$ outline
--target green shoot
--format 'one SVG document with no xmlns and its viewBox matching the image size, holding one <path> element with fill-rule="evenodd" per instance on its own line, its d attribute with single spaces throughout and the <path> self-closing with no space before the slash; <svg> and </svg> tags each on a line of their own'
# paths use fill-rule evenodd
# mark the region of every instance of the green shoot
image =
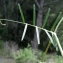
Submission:
<svg viewBox="0 0 63 63">
<path fill-rule="evenodd" d="M 56 25 L 61 17 L 62 14 L 62 12 L 60 12 L 55 22 L 54 23 L 51 29 L 51 31 L 54 30 Z M 50 40 L 49 43 L 45 51 L 46 51 L 46 54 L 51 44 Z M 47 50 L 47 51 L 46 50 Z"/>
<path fill-rule="evenodd" d="M 49 8 L 44 20 L 44 22 L 42 28 L 44 28 L 48 19 L 50 12 L 51 9 Z"/>
<path fill-rule="evenodd" d="M 24 15 L 23 14 L 22 9 L 19 3 L 18 5 L 21 16 L 23 23 L 25 23 Z"/>
<path fill-rule="evenodd" d="M 55 29 L 55 31 L 56 33 L 59 26 L 63 20 L 63 16 L 57 25 Z"/>
<path fill-rule="evenodd" d="M 62 12 L 60 12 L 58 16 L 53 25 L 51 29 L 51 31 L 55 29 L 55 27 L 57 24 L 60 18 L 61 18 Z"/>
<path fill-rule="evenodd" d="M 60 18 L 61 18 L 62 12 L 60 12 L 58 16 L 51 29 L 51 31 L 55 29 L 55 27 L 57 24 Z M 44 53 L 46 54 L 47 53 L 49 48 L 51 44 L 51 41 L 49 41 L 49 44 L 48 44 Z"/>
<path fill-rule="evenodd" d="M 37 24 L 36 23 L 36 8 L 34 3 L 33 8 L 33 25 Z"/>
</svg>

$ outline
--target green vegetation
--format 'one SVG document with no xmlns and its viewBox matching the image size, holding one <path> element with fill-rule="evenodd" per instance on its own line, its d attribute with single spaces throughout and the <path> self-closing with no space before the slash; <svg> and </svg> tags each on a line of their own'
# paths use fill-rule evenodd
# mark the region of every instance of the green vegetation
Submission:
<svg viewBox="0 0 63 63">
<path fill-rule="evenodd" d="M 4 41 L 2 40 L 0 40 L 0 57 L 9 58 L 10 56 L 7 49 L 4 47 Z"/>
<path fill-rule="evenodd" d="M 63 58 L 62 57 L 57 55 L 54 59 L 55 59 L 55 63 L 62 63 L 63 62 Z"/>
<path fill-rule="evenodd" d="M 24 15 L 23 15 L 22 9 L 20 8 L 20 4 L 18 4 L 19 8 L 22 18 L 23 23 L 22 22 L 13 21 L 14 20 L 0 19 L 0 20 L 6 20 L 6 21 L 10 21 L 11 22 L 12 21 L 12 22 L 17 22 L 17 23 L 26 24 L 30 26 L 37 28 L 36 27 L 38 28 L 45 31 L 51 42 L 50 41 L 44 53 L 44 55 L 43 54 L 42 61 L 44 61 L 45 60 L 46 54 L 52 42 L 53 46 L 56 48 L 57 52 L 59 47 L 59 50 L 60 50 L 61 54 L 63 56 L 61 45 L 58 45 L 58 43 L 61 44 L 59 43 L 59 40 L 55 32 L 52 31 L 53 30 L 55 29 L 55 27 L 57 24 L 60 18 L 61 18 L 61 15 L 62 13 L 60 12 L 56 20 L 54 23 L 51 29 L 51 31 L 45 29 L 43 29 L 46 24 L 50 12 L 50 9 L 48 11 L 46 15 L 45 20 L 44 20 L 44 25 L 43 25 L 43 28 L 33 25 L 27 23 L 24 23 Z M 35 12 L 37 12 L 35 11 L 35 6 L 34 6 L 34 12 L 33 12 L 33 16 L 34 16 L 33 21 L 35 23 Z M 27 30 L 26 25 L 24 29 L 23 36 L 22 37 L 24 37 L 25 36 L 26 30 Z M 22 52 L 20 51 L 21 52 L 18 56 L 18 57 L 14 54 L 15 59 L 23 56 L 20 56 Z M 38 39 L 40 37 L 37 35 L 38 37 L 37 40 L 40 40 Z M 39 34 L 38 31 L 36 31 L 38 35 Z M 49 33 L 51 33 L 52 34 L 52 38 L 51 35 Z M 26 52 L 26 48 L 24 52 Z M 54 44 L 54 42 L 57 42 Z M 24 56 L 27 55 L 24 53 L 25 54 Z M 21 58 L 20 58 L 20 61 L 21 61 Z M 26 58 L 24 57 L 24 58 Z M 23 61 L 24 62 L 24 60 Z M 24 38 L 23 38 L 24 39 Z M 28 59 L 29 59 L 29 58 Z"/>
<path fill-rule="evenodd" d="M 2 40 L 0 40 L 0 49 L 3 48 L 4 44 L 4 41 Z"/>
<path fill-rule="evenodd" d="M 1 48 L 3 49 L 0 49 L 0 57 L 5 58 L 10 58 L 10 56 L 8 52 L 5 48 Z"/>
<path fill-rule="evenodd" d="M 8 53 L 9 55 L 10 51 L 16 61 L 16 63 L 37 63 L 41 61 L 43 62 L 48 60 L 47 55 L 48 52 L 55 53 L 56 53 L 55 57 L 56 56 L 54 59 L 55 63 L 62 63 L 63 61 L 62 59 L 63 55 L 62 49 L 63 47 L 63 21 L 62 23 L 63 19 L 62 15 L 63 11 L 63 6 L 62 8 L 63 4 L 63 0 L 54 1 L 50 0 L 52 1 L 46 0 L 48 1 L 40 0 L 41 1 L 37 0 L 25 0 L 27 1 L 22 0 L 18 0 L 14 1 L 15 0 L 11 1 L 13 0 L 1 0 L 0 3 L 0 10 L 1 8 L 0 13 L 0 56 L 7 57 L 8 57 Z M 7 50 L 6 50 L 4 45 L 6 41 L 14 41 L 18 46 L 18 47 L 17 51 L 13 52 L 13 54 L 12 51 L 14 51 L 12 48 L 12 50 L 10 49 L 9 53 Z M 30 43 L 32 47 L 27 47 L 28 43 Z M 39 49 L 42 51 L 40 52 L 38 52 Z M 57 55 L 58 52 L 61 55 Z M 22 47 L 24 49 L 19 49 Z M 38 49 L 38 46 L 41 48 Z M 12 46 L 15 47 L 15 46 L 16 45 Z M 4 3 L 3 5 L 1 4 Z M 6 53 L 1 53 L 4 52 Z M 50 56 L 49 59 L 51 58 Z M 24 28 L 24 32 L 23 30 Z M 12 42 L 11 44 L 13 44 Z M 11 48 L 11 46 L 9 47 Z"/>
<path fill-rule="evenodd" d="M 17 52 L 13 52 L 13 56 L 16 61 L 16 63 L 38 63 L 39 61 L 39 60 L 33 51 L 29 46 L 28 48 L 26 48 L 22 49 Z"/>
</svg>

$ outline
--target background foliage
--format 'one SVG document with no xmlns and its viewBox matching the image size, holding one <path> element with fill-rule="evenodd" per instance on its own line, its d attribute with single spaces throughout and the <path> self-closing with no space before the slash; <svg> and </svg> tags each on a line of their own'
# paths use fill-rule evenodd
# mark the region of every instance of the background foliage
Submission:
<svg viewBox="0 0 63 63">
<path fill-rule="evenodd" d="M 0 13 L 0 18 L 1 18 L 5 19 L 3 18 L 10 19 L 20 21 L 21 21 L 21 18 L 20 13 L 18 7 L 17 3 L 18 4 L 19 2 L 21 6 L 23 11 L 26 22 L 32 24 L 33 22 L 32 23 L 33 17 L 33 4 L 35 4 L 34 0 L 0 0 L 0 10 L 1 8 Z M 1 25 L 0 26 L 0 39 L 3 40 L 7 41 L 7 40 L 11 41 L 12 40 L 16 42 L 16 44 L 17 42 L 20 47 L 21 45 L 20 46 L 21 42 L 21 38 L 23 31 L 24 25 L 19 24 L 10 22 L 9 23 L 4 21 L 1 22 L 8 24 L 5 26 L 5 27 Z M 49 18 L 45 27 L 46 29 L 50 30 L 59 13 L 59 12 L 63 12 L 63 6 L 62 8 L 63 4 L 63 0 L 60 0 L 60 1 L 56 3 L 56 2 L 54 4 L 54 1 L 55 1 L 57 0 L 47 0 L 48 1 L 45 0 L 45 3 L 43 3 L 48 5 L 44 5 L 43 14 L 43 21 L 47 12 L 48 8 L 52 9 L 51 10 L 49 17 Z M 33 32 L 34 28 L 32 27 L 28 27 L 27 33 L 23 42 L 22 41 L 22 45 L 27 46 L 25 43 L 27 42 L 28 43 L 29 42 L 30 43 L 33 38 L 33 36 L 34 30 Z M 59 38 L 62 45 L 63 46 L 62 40 L 63 42 L 63 36 L 62 38 L 63 35 L 62 30 L 63 32 L 63 27 L 62 29 L 63 25 L 62 27 L 63 22 L 62 22 L 57 32 Z M 46 41 L 47 42 L 45 39 L 47 38 L 43 36 L 45 35 L 46 36 L 44 32 L 42 30 L 41 35 L 41 40 L 42 38 L 41 43 L 42 41 L 41 46 L 41 48 L 47 48 L 43 45 L 46 44 L 47 45 Z M 36 14 L 38 12 L 38 8 L 36 5 Z M 50 2 L 53 2 L 53 3 L 50 4 Z M 31 35 L 30 33 L 31 31 Z M 39 3 L 39 0 L 38 1 Z"/>
</svg>

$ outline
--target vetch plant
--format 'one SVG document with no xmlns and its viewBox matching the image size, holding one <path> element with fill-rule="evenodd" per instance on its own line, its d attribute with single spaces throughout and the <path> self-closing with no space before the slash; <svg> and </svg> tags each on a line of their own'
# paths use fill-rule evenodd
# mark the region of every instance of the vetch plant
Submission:
<svg viewBox="0 0 63 63">
<path fill-rule="evenodd" d="M 21 8 L 21 9 L 20 4 L 18 4 L 19 10 L 20 10 L 21 17 L 23 22 L 14 21 L 14 20 L 8 20 L 8 19 L 0 19 L 1 21 L 4 20 L 9 22 L 21 23 L 21 24 L 25 25 L 24 31 L 23 31 L 23 34 L 21 40 L 23 40 L 25 36 L 26 32 L 28 26 L 31 26 L 36 28 L 37 40 L 38 40 L 38 44 L 40 44 L 40 37 L 39 37 L 39 32 L 38 29 L 44 30 L 46 32 L 47 36 L 49 37 L 50 41 L 45 51 L 45 55 L 47 52 L 51 44 L 53 44 L 53 46 L 57 49 L 57 46 L 59 49 L 60 50 L 61 54 L 63 56 L 63 51 L 61 46 L 59 40 L 57 36 L 56 33 L 55 33 L 56 31 L 53 32 L 54 29 L 56 28 L 57 31 L 59 25 L 58 20 L 59 21 L 59 19 L 61 18 L 61 15 L 62 13 L 60 12 L 56 20 L 54 23 L 51 29 L 51 31 L 44 29 L 45 26 L 49 16 L 49 13 L 50 13 L 50 8 L 48 10 L 47 14 L 46 14 L 45 20 L 44 20 L 44 23 L 41 29 L 41 27 L 35 26 L 35 23 L 36 23 L 36 11 L 35 11 L 35 5 L 33 5 L 33 9 L 34 11 L 33 11 L 33 25 L 27 23 L 25 23 L 25 19 L 24 19 L 24 16 Z M 19 53 L 18 57 L 20 58 L 20 61 L 21 61 L 20 55 L 23 55 L 21 54 L 22 52 L 20 51 L 21 53 Z M 60 20 L 60 24 L 63 21 L 63 18 Z M 56 27 L 57 23 L 58 23 L 58 26 Z M 28 51 L 25 49 L 26 52 Z M 54 43 L 56 43 L 55 45 Z M 25 56 L 24 54 L 23 56 Z M 50 35 L 50 34 L 52 34 Z M 51 35 L 53 35 L 51 36 Z M 17 58 L 17 56 L 16 57 Z M 1 23 L 0 23 L 1 24 Z M 23 52 L 24 53 L 24 52 Z M 28 54 L 28 53 L 27 53 Z M 30 54 L 30 53 L 29 53 Z M 27 55 L 26 55 L 27 56 Z M 43 58 L 42 59 L 43 59 Z M 23 60 L 24 61 L 24 60 Z"/>
<path fill-rule="evenodd" d="M 55 37 L 57 40 L 55 41 L 58 41 L 57 43 L 60 50 L 62 57 L 63 55 L 62 50 L 63 52 L 61 45 L 58 44 L 61 44 L 59 42 L 59 40 L 56 34 L 55 33 L 56 32 L 54 32 L 47 30 L 46 31 L 46 32 L 48 36 L 50 39 L 51 40 L 53 39 L 50 38 L 50 34 L 49 36 L 48 32 L 52 34 L 53 32 Z M 27 24 L 27 25 L 32 26 L 36 28 L 37 27 L 40 29 L 45 31 L 46 30 L 37 26 L 28 24 L 27 23 L 17 22 L 17 23 Z M 0 19 L 1 20 L 3 20 L 15 22 L 17 21 L 4 19 Z"/>
<path fill-rule="evenodd" d="M 51 27 L 51 31 L 53 31 L 56 32 L 57 31 L 56 28 L 58 28 L 57 22 L 59 25 L 58 20 L 59 22 L 62 21 L 60 19 L 62 15 L 62 12 L 59 13 L 58 17 L 56 19 L 52 27 Z M 46 49 L 44 53 L 46 55 L 47 52 L 48 52 L 48 50 L 51 44 L 51 41 L 50 40 L 48 46 L 46 47 Z M 56 44 L 54 40 L 54 43 Z M 54 37 L 52 36 L 52 38 Z M 47 12 L 48 13 L 48 12 Z M 47 15 L 46 15 L 47 16 Z M 46 18 L 45 19 L 46 19 Z M 60 21 L 59 20 L 60 20 Z M 56 25 L 57 25 L 57 26 Z M 45 27 L 45 26 L 44 26 Z M 54 46 L 55 46 L 55 45 Z M 56 48 L 57 48 L 57 47 Z M 44 61 L 44 60 L 43 61 Z"/>
<path fill-rule="evenodd" d="M 63 51 L 58 38 L 56 33 L 55 32 L 51 32 L 52 34 L 53 36 L 54 34 L 55 40 L 58 46 L 62 56 L 63 58 Z M 54 40 L 49 34 L 45 29 L 45 31 L 46 33 L 50 39 L 52 44 L 55 46 L 53 40 Z"/>
</svg>

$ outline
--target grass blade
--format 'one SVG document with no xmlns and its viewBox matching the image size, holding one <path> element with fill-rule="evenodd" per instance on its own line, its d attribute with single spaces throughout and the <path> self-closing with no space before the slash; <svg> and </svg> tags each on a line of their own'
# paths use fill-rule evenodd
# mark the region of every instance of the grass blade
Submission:
<svg viewBox="0 0 63 63">
<path fill-rule="evenodd" d="M 40 43 L 39 32 L 38 27 L 36 25 L 36 29 L 37 39 L 39 45 Z"/>
<path fill-rule="evenodd" d="M 63 51 L 58 38 L 56 33 L 54 33 L 55 38 L 59 48 L 60 52 L 63 58 Z"/>
<path fill-rule="evenodd" d="M 61 11 L 59 14 L 52 27 L 51 30 L 54 30 L 56 25 L 57 25 L 58 22 L 61 17 L 62 13 Z"/>
<path fill-rule="evenodd" d="M 37 24 L 36 23 L 36 8 L 34 3 L 33 8 L 33 25 Z"/>
<path fill-rule="evenodd" d="M 59 51 L 58 46 L 56 42 L 55 36 L 54 35 L 54 31 L 52 37 L 53 41 L 53 45 L 56 49 L 56 51 Z"/>
<path fill-rule="evenodd" d="M 56 25 L 61 17 L 62 13 L 61 11 L 58 16 L 53 25 L 51 29 L 51 31 L 54 30 Z M 49 43 L 45 51 L 46 54 L 51 44 L 50 40 Z"/>
<path fill-rule="evenodd" d="M 53 40 L 51 36 L 45 28 L 44 30 L 49 38 L 52 44 L 53 44 Z"/>
<path fill-rule="evenodd" d="M 24 37 L 26 33 L 27 27 L 28 25 L 26 23 L 24 30 L 21 41 L 23 41 Z"/>
<path fill-rule="evenodd" d="M 55 29 L 55 31 L 56 33 L 59 26 L 63 20 L 63 16 L 57 25 Z"/>
<path fill-rule="evenodd" d="M 21 16 L 23 23 L 25 23 L 24 15 L 23 14 L 22 9 L 19 3 L 18 5 Z"/>
<path fill-rule="evenodd" d="M 44 22 L 42 28 L 44 28 L 48 19 L 50 12 L 51 9 L 49 8 L 44 20 Z"/>
</svg>

